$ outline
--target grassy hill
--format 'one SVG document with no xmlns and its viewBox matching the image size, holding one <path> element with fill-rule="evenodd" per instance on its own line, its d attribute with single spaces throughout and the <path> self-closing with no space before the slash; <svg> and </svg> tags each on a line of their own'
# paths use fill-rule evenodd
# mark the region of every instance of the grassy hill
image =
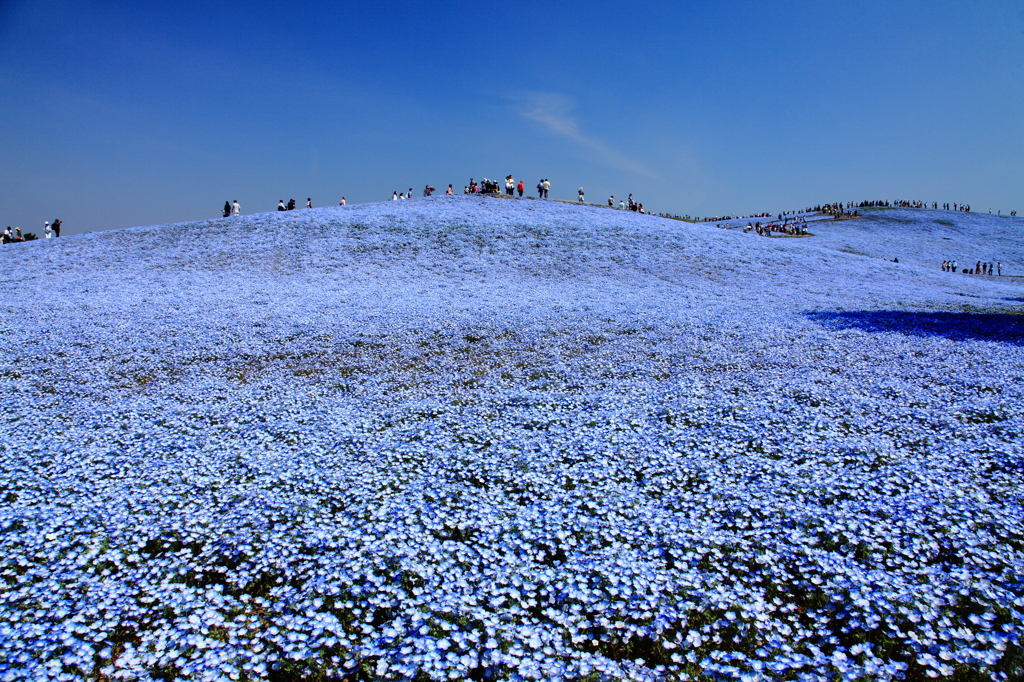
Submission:
<svg viewBox="0 0 1024 682">
<path fill-rule="evenodd" d="M 942 259 L 1001 261 L 1004 273 L 1024 275 L 1023 220 L 943 211 L 877 210 L 858 220 L 813 222 L 809 238 L 774 238 L 595 207 L 474 197 L 435 197 L 105 232 L 0 248 L 0 270 L 8 295 L 0 304 L 0 386 L 6 399 L 0 446 L 0 676 L 87 678 L 297 679 L 303 675 L 347 679 L 925 679 L 1010 679 L 1021 676 L 1024 617 L 1024 419 L 1024 281 L 941 272 Z"/>
</svg>

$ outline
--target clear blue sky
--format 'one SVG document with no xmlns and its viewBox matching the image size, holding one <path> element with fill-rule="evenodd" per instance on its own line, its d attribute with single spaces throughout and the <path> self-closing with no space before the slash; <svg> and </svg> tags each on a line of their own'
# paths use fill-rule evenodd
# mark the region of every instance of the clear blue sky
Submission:
<svg viewBox="0 0 1024 682">
<path fill-rule="evenodd" d="M 541 177 L 551 178 L 553 197 L 571 199 L 582 184 L 591 202 L 633 194 L 652 210 L 692 215 L 783 210 L 830 200 L 913 198 L 970 203 L 975 211 L 1024 209 L 1024 6 L 1018 0 L 963 2 L 799 2 L 757 1 L 630 3 L 597 2 L 441 3 L 381 2 L 68 2 L 0 0 L 0 222 L 40 233 L 43 221 L 60 217 L 68 233 L 216 217 L 225 200 L 239 200 L 244 213 L 274 210 L 279 199 L 313 200 L 315 206 L 385 200 L 396 190 L 465 185 L 470 177 L 523 177 L 531 189 Z"/>
</svg>

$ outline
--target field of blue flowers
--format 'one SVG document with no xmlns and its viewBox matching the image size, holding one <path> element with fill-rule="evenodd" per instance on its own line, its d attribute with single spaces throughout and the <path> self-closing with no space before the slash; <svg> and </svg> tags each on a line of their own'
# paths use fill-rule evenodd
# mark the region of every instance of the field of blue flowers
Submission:
<svg viewBox="0 0 1024 682">
<path fill-rule="evenodd" d="M 0 391 L 0 680 L 487 680 L 818 680 L 1024 680 L 1024 281 L 941 272 L 944 259 L 1000 261 L 1004 273 L 1024 275 L 1024 219 L 919 210 L 870 211 L 860 220 L 812 223 L 807 238 L 775 238 L 600 208 L 523 200 L 437 197 L 95 233 L 0 248 Z"/>
</svg>

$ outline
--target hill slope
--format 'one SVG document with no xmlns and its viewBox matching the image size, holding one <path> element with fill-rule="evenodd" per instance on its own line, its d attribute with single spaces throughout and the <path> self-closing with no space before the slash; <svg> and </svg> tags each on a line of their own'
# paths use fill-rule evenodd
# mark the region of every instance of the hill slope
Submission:
<svg viewBox="0 0 1024 682">
<path fill-rule="evenodd" d="M 859 221 L 814 224 L 815 238 L 775 239 L 617 211 L 547 202 L 438 197 L 99 233 L 0 249 L 3 283 L 20 294 L 0 302 L 0 378 L 8 407 L 0 429 L 0 551 L 8 579 L 0 619 L 0 671 L 41 676 L 55 660 L 74 678 L 122 671 L 170 676 L 322 672 L 367 678 L 588 676 L 686 679 L 686 675 L 861 674 L 874 679 L 958 670 L 965 680 L 1015 673 L 1024 625 L 1023 334 L 1021 281 L 942 273 L 941 259 L 1002 261 L 1005 271 L 1023 274 L 1022 220 L 927 211 L 878 211 Z"/>
</svg>

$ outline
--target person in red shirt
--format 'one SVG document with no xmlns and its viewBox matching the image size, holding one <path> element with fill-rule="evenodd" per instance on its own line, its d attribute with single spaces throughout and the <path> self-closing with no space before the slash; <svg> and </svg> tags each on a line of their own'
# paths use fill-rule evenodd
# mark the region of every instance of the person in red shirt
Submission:
<svg viewBox="0 0 1024 682">
<path fill-rule="evenodd" d="M 524 181 L 520 180 L 517 186 L 517 188 L 518 194 L 520 198 L 523 196 L 525 188 Z"/>
</svg>

